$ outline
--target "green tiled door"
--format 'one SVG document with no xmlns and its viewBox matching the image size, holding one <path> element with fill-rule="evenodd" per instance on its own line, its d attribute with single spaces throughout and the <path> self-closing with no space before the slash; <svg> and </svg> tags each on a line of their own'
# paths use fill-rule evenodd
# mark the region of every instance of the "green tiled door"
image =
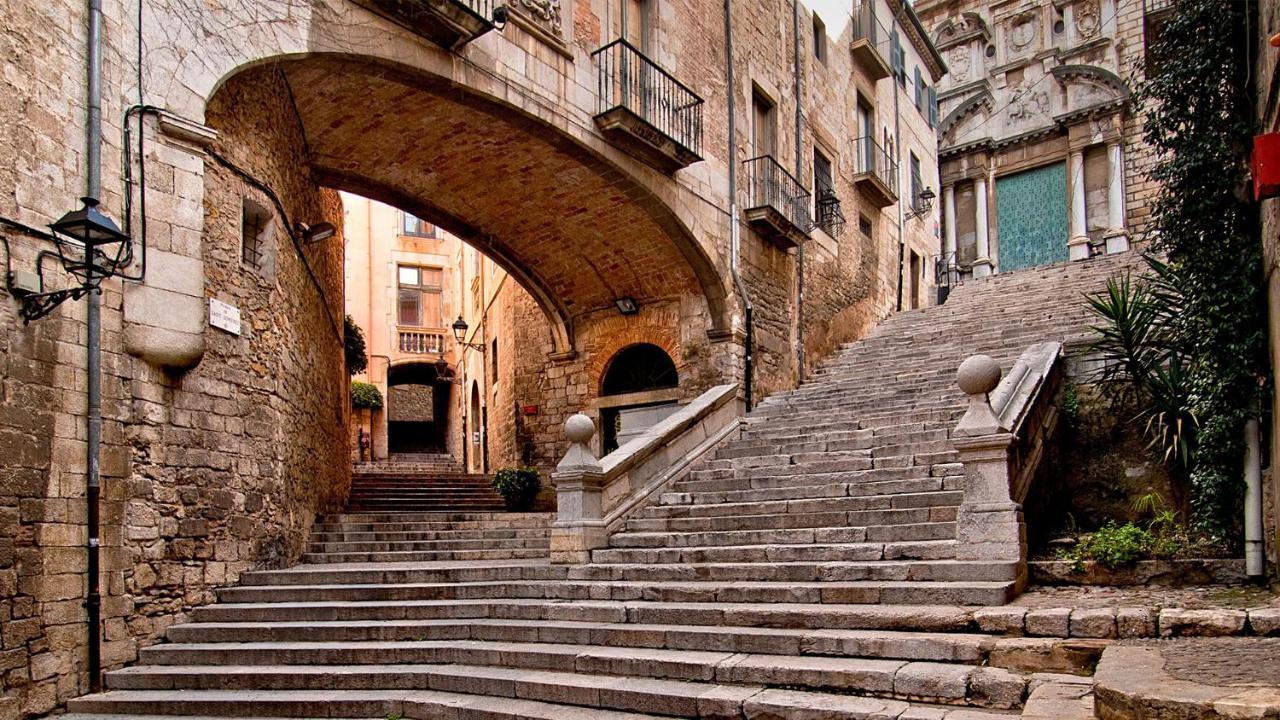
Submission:
<svg viewBox="0 0 1280 720">
<path fill-rule="evenodd" d="M 1003 272 L 1068 261 L 1068 217 L 1065 163 L 1058 163 L 997 178 L 996 183 L 996 210 L 999 248 L 998 267 Z"/>
</svg>

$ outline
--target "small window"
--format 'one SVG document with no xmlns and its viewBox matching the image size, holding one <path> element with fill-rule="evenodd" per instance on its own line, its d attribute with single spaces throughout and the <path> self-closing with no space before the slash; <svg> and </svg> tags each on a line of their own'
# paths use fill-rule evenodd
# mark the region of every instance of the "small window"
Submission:
<svg viewBox="0 0 1280 720">
<path fill-rule="evenodd" d="M 813 185 L 814 189 L 815 215 L 818 225 L 822 230 L 830 235 L 836 235 L 834 224 L 836 219 L 832 204 L 823 201 L 835 198 L 835 192 L 831 160 L 815 147 L 813 156 L 814 174 Z"/>
<path fill-rule="evenodd" d="M 442 286 L 442 269 L 411 266 L 399 266 L 397 273 L 398 285 L 398 297 L 397 322 L 399 326 L 437 328 L 443 326 Z"/>
<path fill-rule="evenodd" d="M 924 84 L 920 69 L 917 65 L 914 69 L 914 97 L 915 105 L 918 111 L 924 112 L 927 95 L 926 88 Z"/>
<path fill-rule="evenodd" d="M 436 238 L 436 230 L 434 226 L 408 213 L 401 213 L 402 217 L 402 225 L 401 230 L 403 235 L 408 236 L 430 238 Z"/>
<path fill-rule="evenodd" d="M 827 39 L 826 26 L 818 15 L 814 13 L 812 18 L 813 24 L 813 50 L 815 58 L 821 63 L 825 64 L 827 60 Z"/>
<path fill-rule="evenodd" d="M 262 269 L 264 265 L 265 255 L 267 248 L 268 233 L 271 224 L 272 216 L 268 210 L 251 199 L 245 198 L 242 205 L 241 259 L 243 264 L 256 269 Z"/>
<path fill-rule="evenodd" d="M 498 339 L 496 338 L 491 341 L 491 369 L 492 377 L 491 384 L 495 386 L 498 382 L 499 376 L 498 347 Z"/>
<path fill-rule="evenodd" d="M 865 237 L 871 237 L 873 230 L 872 220 L 865 215 L 859 214 L 858 222 L 859 226 L 859 230 Z"/>
</svg>

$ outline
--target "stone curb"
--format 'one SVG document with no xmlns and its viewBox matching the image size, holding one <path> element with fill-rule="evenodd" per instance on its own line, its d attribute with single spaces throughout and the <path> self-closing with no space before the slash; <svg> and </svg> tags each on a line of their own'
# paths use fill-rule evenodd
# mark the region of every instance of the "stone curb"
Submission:
<svg viewBox="0 0 1280 720">
<path fill-rule="evenodd" d="M 1001 606 L 977 609 L 972 613 L 973 620 L 980 630 L 987 633 L 1019 636 L 1061 638 L 1124 639 L 1176 637 L 1280 636 L 1280 607 L 1255 608 L 1250 610 L 1165 608 L 1159 610 L 1143 607 L 1091 608 L 1058 608 L 1034 609 L 1016 606 Z"/>
</svg>

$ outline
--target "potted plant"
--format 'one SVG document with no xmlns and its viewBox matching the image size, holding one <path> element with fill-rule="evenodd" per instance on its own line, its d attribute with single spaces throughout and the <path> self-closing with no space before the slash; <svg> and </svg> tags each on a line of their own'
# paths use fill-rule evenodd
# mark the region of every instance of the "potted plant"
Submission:
<svg viewBox="0 0 1280 720">
<path fill-rule="evenodd" d="M 492 485 L 497 492 L 503 496 L 507 509 L 514 512 L 526 512 L 531 510 L 541 487 L 539 472 L 535 468 L 524 466 L 498 468 L 492 479 Z"/>
</svg>

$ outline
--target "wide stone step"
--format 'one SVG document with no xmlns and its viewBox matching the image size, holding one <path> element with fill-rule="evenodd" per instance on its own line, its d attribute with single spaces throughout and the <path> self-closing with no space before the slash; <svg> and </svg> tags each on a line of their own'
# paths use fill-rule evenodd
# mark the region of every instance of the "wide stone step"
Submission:
<svg viewBox="0 0 1280 720">
<path fill-rule="evenodd" d="M 704 503 L 668 503 L 648 507 L 637 515 L 641 518 L 650 519 L 684 517 L 706 517 L 732 515 L 754 515 L 770 513 L 807 513 L 839 511 L 888 510 L 944 506 L 957 507 L 962 499 L 962 491 L 938 491 L 936 492 L 891 494 L 849 497 L 819 497 L 738 502 Z"/>
<path fill-rule="evenodd" d="M 626 522 L 626 532 L 644 532 L 665 531 L 688 532 L 692 531 L 775 530 L 802 528 L 836 528 L 904 525 L 955 521 L 956 506 L 928 507 L 880 510 L 857 510 L 845 511 L 838 508 L 828 511 L 812 511 L 805 513 L 785 513 L 691 517 L 632 518 Z"/>
<path fill-rule="evenodd" d="M 569 571 L 568 566 L 551 565 L 545 561 L 522 562 L 518 561 L 504 562 L 499 561 L 491 563 L 361 563 L 315 568 L 302 564 L 285 570 L 253 571 L 243 573 L 240 577 L 242 585 L 383 584 L 499 581 L 504 580 L 536 580 L 565 578 Z"/>
<path fill-rule="evenodd" d="M 381 718 L 472 720 L 647 720 L 662 716 L 569 706 L 506 696 L 489 696 L 424 690 L 322 690 L 257 691 L 248 693 L 237 690 L 115 690 L 74 700 L 69 705 L 79 711 L 62 716 L 63 720 L 95 720 L 106 716 L 126 720 L 157 720 L 161 718 L 181 717 L 196 720 L 231 717 L 245 718 L 262 713 L 256 720 L 271 718 L 319 718 L 315 711 L 323 711 L 323 718 Z"/>
<path fill-rule="evenodd" d="M 705 546 L 746 545 L 795 545 L 833 543 L 900 542 L 930 540 L 954 540 L 956 531 L 955 522 L 922 523 L 865 527 L 831 527 L 755 530 L 668 532 L 619 532 L 609 538 L 610 547 L 623 548 L 681 548 Z"/>
<path fill-rule="evenodd" d="M 313 540 L 309 548 L 314 552 L 374 552 L 394 549 L 403 550 L 471 550 L 532 547 L 546 545 L 550 533 L 542 532 L 530 532 L 521 537 L 510 537 L 495 532 L 493 537 L 483 535 L 473 538 L 444 538 L 410 542 L 333 540 L 321 539 Z"/>
<path fill-rule="evenodd" d="M 503 619 L 446 619 L 438 620 L 298 621 L 271 623 L 189 623 L 170 627 L 165 636 L 173 643 L 295 643 L 324 638 L 326 642 L 374 641 L 382 642 L 471 640 L 494 642 L 542 643 L 790 655 L 820 655 L 951 662 L 975 664 L 985 662 L 989 652 L 1001 639 L 981 634 L 874 630 L 766 628 L 735 626 L 698 626 Z"/>
<path fill-rule="evenodd" d="M 765 562 L 806 562 L 896 560 L 911 559 L 954 559 L 957 546 L 953 540 L 892 543 L 819 543 L 788 545 L 763 545 L 717 546 L 682 548 L 607 548 L 593 551 L 593 561 L 599 563 L 642 563 L 647 564 L 668 563 Z"/>
<path fill-rule="evenodd" d="M 355 552 L 305 553 L 301 559 L 305 564 L 410 562 L 463 561 L 480 561 L 510 559 L 536 559 L 549 557 L 549 542 L 540 547 L 518 548 L 483 550 L 421 551 L 402 551 L 392 550 L 377 552 Z"/>
<path fill-rule="evenodd" d="M 515 527 L 522 523 L 539 524 L 549 522 L 554 519 L 554 513 L 504 513 L 404 512 L 391 511 L 374 513 L 351 513 L 347 512 L 323 515 L 317 521 L 320 527 L 331 524 L 362 523 L 439 523 L 465 525 L 488 522 L 503 526 Z"/>
<path fill-rule="evenodd" d="M 736 476 L 716 477 L 713 473 L 726 471 L 692 471 L 690 479 L 673 484 L 673 492 L 736 491 L 752 489 L 781 488 L 841 483 L 866 486 L 865 491 L 857 494 L 878 494 L 884 492 L 898 492 L 891 487 L 875 485 L 881 482 L 899 480 L 923 480 L 931 478 L 931 467 L 916 466 L 905 468 L 879 468 L 859 471 L 811 472 L 749 477 Z M 939 489 L 952 489 L 941 487 L 942 480 L 938 480 Z M 851 487 L 850 494 L 855 493 Z"/>
<path fill-rule="evenodd" d="M 1014 581 L 1017 577 L 1016 563 L 943 560 L 883 562 L 876 560 L 861 562 L 778 562 L 750 563 L 613 564 L 597 563 L 569 569 L 569 578 L 583 580 L 635 581 L 640 580 L 687 582 L 707 580 L 713 581 L 830 582 L 865 581 L 957 582 L 966 581 Z"/>
<path fill-rule="evenodd" d="M 957 664 L 823 657 L 790 656 L 548 645 L 534 658 L 531 645 L 457 642 L 419 644 L 437 646 L 441 657 L 489 659 L 487 663 L 278 664 L 266 662 L 244 666 L 152 665 L 131 668 L 108 674 L 108 688 L 122 690 L 212 689 L 225 690 L 300 690 L 431 689 L 492 695 L 514 695 L 586 706 L 669 714 L 681 717 L 720 716 L 734 706 L 702 709 L 697 704 L 714 686 L 721 699 L 739 706 L 763 687 L 811 688 L 874 696 L 998 708 L 1019 708 L 1026 694 L 1026 678 L 1000 669 Z M 300 659 L 308 656 L 307 646 L 255 654 L 244 648 L 235 657 L 253 660 L 275 656 Z M 626 703 L 610 701 L 604 693 L 580 692 L 588 687 L 600 690 L 610 686 L 634 690 L 646 696 Z M 695 703 L 673 712 L 671 700 L 696 692 Z M 412 655 L 405 648 L 382 650 L 397 657 Z M 528 660 L 527 667 L 505 667 L 503 662 Z"/>
<path fill-rule="evenodd" d="M 194 622 L 251 622 L 435 620 L 472 618 L 727 627 L 732 626 L 822 629 L 896 630 L 940 633 L 976 631 L 974 614 L 983 608 L 943 605 L 807 604 L 671 602 L 640 600 L 625 601 L 518 598 L 491 599 L 382 601 L 376 600 L 334 601 L 290 601 L 256 603 L 222 603 L 194 608 L 192 616 Z"/>
<path fill-rule="evenodd" d="M 691 490 L 690 482 L 679 482 L 674 485 L 673 491 L 662 493 L 658 501 L 664 505 L 707 505 L 723 503 L 741 503 L 822 498 L 859 497 L 913 495 L 944 491 L 945 480 L 931 469 L 930 476 L 922 477 L 923 471 L 913 469 L 907 479 L 786 485 L 777 487 L 716 490 Z M 738 486 L 743 483 L 729 482 L 725 484 Z M 959 492 L 948 487 L 945 492 Z"/>
</svg>

